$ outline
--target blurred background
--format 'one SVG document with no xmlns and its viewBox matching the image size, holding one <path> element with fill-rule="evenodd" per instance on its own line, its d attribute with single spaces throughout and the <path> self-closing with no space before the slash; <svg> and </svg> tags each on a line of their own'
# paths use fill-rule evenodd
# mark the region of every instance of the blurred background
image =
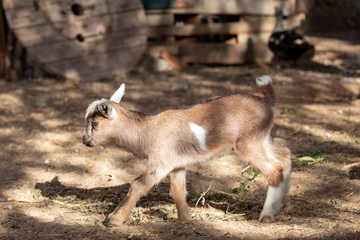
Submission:
<svg viewBox="0 0 360 240">
<path fill-rule="evenodd" d="M 0 9 L 0 239 L 327 239 L 360 239 L 360 0 L 104 0 L 1 0 Z M 267 182 L 256 169 L 232 155 L 219 156 L 209 161 L 187 166 L 187 200 L 194 221 L 187 223 L 178 223 L 176 209 L 168 193 L 170 183 L 168 177 L 141 199 L 124 226 L 112 229 L 104 227 L 103 222 L 127 194 L 130 181 L 142 174 L 146 167 L 145 161 L 115 143 L 88 149 L 82 143 L 81 136 L 84 130 L 84 113 L 89 104 L 95 100 L 110 97 L 121 83 L 126 83 L 126 93 L 120 104 L 136 111 L 157 113 L 167 109 L 189 106 L 217 97 L 239 92 L 259 95 L 254 79 L 262 75 L 271 75 L 278 98 L 274 123 L 271 134 L 273 143 L 291 149 L 293 168 L 291 183 L 287 204 L 272 224 L 262 224 L 258 220 L 266 195 Z"/>
</svg>

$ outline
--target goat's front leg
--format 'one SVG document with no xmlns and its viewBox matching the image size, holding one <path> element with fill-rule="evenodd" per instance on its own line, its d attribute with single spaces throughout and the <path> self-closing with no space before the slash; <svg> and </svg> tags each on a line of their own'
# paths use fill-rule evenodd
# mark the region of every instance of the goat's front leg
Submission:
<svg viewBox="0 0 360 240">
<path fill-rule="evenodd" d="M 178 213 L 178 220 L 181 221 L 189 221 L 192 219 L 191 218 L 186 200 L 186 172 L 184 168 L 174 169 L 170 174 L 170 178 L 171 182 L 169 195 L 172 197 L 176 205 Z"/>
<path fill-rule="evenodd" d="M 167 176 L 170 171 L 159 169 L 152 169 L 154 170 L 149 170 L 145 173 L 134 180 L 131 183 L 130 189 L 127 195 L 115 210 L 115 211 L 108 215 L 106 219 L 104 224 L 107 226 L 119 226 L 123 224 L 128 218 L 132 210 L 135 206 L 140 197 L 145 196 L 152 187 L 159 182 L 165 177 Z"/>
</svg>

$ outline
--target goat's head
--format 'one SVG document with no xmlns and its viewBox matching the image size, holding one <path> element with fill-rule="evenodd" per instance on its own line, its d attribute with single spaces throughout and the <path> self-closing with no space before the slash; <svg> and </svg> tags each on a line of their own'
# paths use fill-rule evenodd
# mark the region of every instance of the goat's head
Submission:
<svg viewBox="0 0 360 240">
<path fill-rule="evenodd" d="M 85 130 L 82 136 L 83 143 L 88 147 L 92 147 L 96 145 L 103 144 L 115 137 L 114 130 L 114 125 L 118 117 L 115 109 L 116 105 L 120 102 L 122 97 L 125 93 L 125 86 L 123 83 L 118 90 L 113 94 L 110 100 L 106 99 L 97 100 L 91 103 L 87 109 L 85 115 Z"/>
</svg>

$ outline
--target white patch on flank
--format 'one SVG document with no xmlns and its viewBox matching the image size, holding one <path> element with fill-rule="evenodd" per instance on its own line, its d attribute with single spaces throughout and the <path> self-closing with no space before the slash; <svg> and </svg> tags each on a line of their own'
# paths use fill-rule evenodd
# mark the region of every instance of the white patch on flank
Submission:
<svg viewBox="0 0 360 240">
<path fill-rule="evenodd" d="M 199 142 L 200 146 L 202 150 L 207 150 L 206 143 L 206 138 L 207 130 L 200 126 L 196 124 L 192 123 L 189 124 L 190 128 L 195 135 L 195 136 Z"/>
<path fill-rule="evenodd" d="M 289 187 L 290 181 L 291 169 L 290 169 L 283 171 L 283 173 L 284 181 L 277 187 L 269 187 L 268 190 L 263 210 L 260 216 L 260 221 L 262 217 L 267 216 L 271 217 L 273 221 L 275 215 L 277 214 L 282 207 L 283 205 L 283 201 L 282 203 L 283 197 L 287 194 Z"/>
<path fill-rule="evenodd" d="M 272 80 L 270 76 L 265 75 L 257 78 L 256 79 L 256 84 L 259 86 L 264 86 L 268 85 L 272 83 Z"/>
</svg>

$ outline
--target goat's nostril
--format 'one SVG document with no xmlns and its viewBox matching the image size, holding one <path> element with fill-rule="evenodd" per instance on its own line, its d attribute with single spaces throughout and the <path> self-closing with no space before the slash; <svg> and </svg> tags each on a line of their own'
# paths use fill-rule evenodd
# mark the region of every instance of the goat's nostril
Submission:
<svg viewBox="0 0 360 240">
<path fill-rule="evenodd" d="M 82 140 L 83 144 L 87 146 L 88 147 L 93 147 L 94 145 L 92 138 L 90 137 L 84 132 L 83 137 L 82 135 Z"/>
</svg>

